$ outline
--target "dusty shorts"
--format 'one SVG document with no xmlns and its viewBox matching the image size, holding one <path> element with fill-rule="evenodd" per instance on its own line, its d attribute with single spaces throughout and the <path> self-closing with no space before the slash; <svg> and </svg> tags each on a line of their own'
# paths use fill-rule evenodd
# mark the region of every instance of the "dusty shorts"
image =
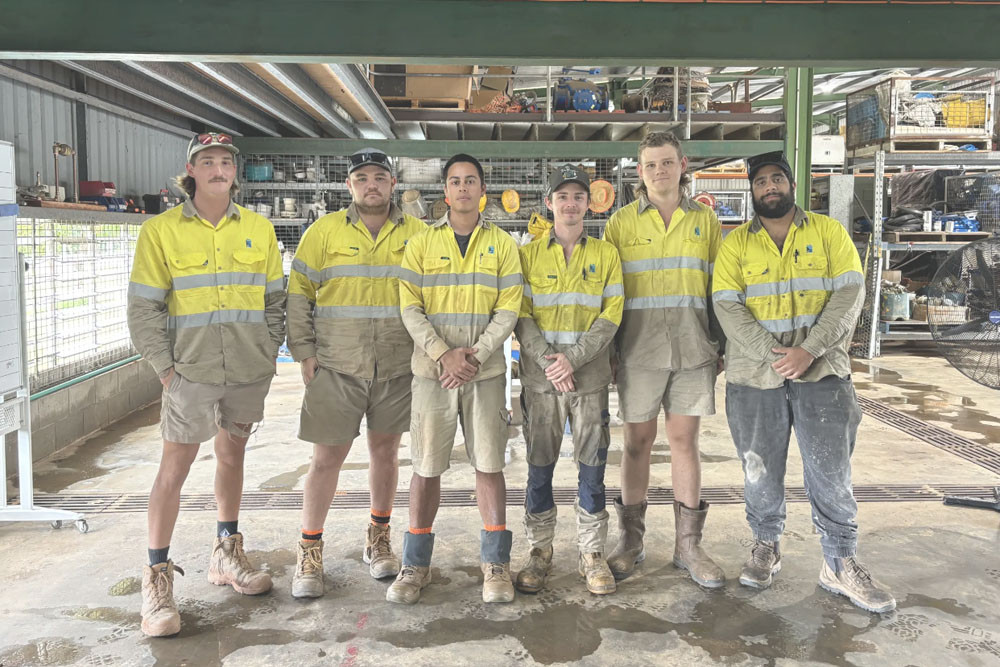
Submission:
<svg viewBox="0 0 1000 667">
<path fill-rule="evenodd" d="M 573 438 L 575 461 L 588 466 L 605 465 L 610 439 L 608 397 L 608 389 L 604 388 L 588 394 L 564 393 L 541 393 L 522 387 L 521 398 L 525 420 L 522 428 L 527 445 L 527 462 L 534 466 L 548 466 L 557 462 L 564 435 L 564 426 L 568 417 Z"/>
<path fill-rule="evenodd" d="M 351 443 L 359 435 L 362 418 L 366 419 L 367 430 L 394 434 L 408 431 L 410 421 L 411 378 L 409 374 L 383 381 L 366 380 L 318 366 L 315 376 L 305 389 L 300 418 L 299 438 L 310 443 L 339 445 Z"/>
<path fill-rule="evenodd" d="M 442 389 L 438 381 L 418 376 L 413 376 L 412 387 L 413 403 L 410 427 L 412 470 L 421 477 L 437 477 L 449 468 L 458 423 L 461 422 L 467 455 L 475 470 L 485 473 L 501 472 L 504 468 L 509 418 L 506 406 L 506 377 L 502 375 L 494 378 L 471 382 L 451 390 Z"/>
<path fill-rule="evenodd" d="M 639 423 L 655 419 L 659 414 L 661 406 L 667 413 L 692 416 L 706 416 L 715 414 L 715 401 L 716 363 L 711 363 L 697 368 L 680 370 L 660 370 L 621 365 L 618 370 L 617 381 L 619 397 L 619 412 L 624 422 Z"/>
<path fill-rule="evenodd" d="M 163 388 L 161 406 L 161 434 L 166 441 L 181 443 L 201 443 L 213 438 L 221 427 L 236 437 L 245 438 L 251 435 L 253 425 L 263 419 L 265 398 L 268 393 L 273 375 L 254 383 L 226 385 L 215 385 L 192 382 L 175 372 L 167 387 Z"/>
</svg>

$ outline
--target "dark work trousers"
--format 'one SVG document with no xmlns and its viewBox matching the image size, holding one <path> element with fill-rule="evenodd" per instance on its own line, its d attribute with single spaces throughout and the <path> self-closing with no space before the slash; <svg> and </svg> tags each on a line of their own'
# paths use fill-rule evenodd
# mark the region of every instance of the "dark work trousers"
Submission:
<svg viewBox="0 0 1000 667">
<path fill-rule="evenodd" d="M 778 541 L 783 531 L 786 514 L 784 480 L 790 433 L 794 427 L 803 462 L 805 489 L 811 505 L 813 523 L 819 531 L 824 555 L 834 558 L 854 556 L 857 543 L 857 504 L 853 496 L 850 460 L 854 447 L 861 414 L 851 378 L 828 376 L 816 382 L 785 382 L 784 386 L 773 389 L 760 389 L 729 383 L 726 389 L 726 411 L 731 432 L 744 470 L 746 516 L 756 540 Z"/>
</svg>

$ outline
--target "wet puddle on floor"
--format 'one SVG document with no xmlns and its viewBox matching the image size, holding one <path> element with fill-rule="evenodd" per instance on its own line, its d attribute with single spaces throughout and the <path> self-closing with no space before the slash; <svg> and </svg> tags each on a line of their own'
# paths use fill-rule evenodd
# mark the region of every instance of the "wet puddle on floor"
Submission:
<svg viewBox="0 0 1000 667">
<path fill-rule="evenodd" d="M 989 412 L 975 407 L 977 403 L 968 397 L 956 395 L 939 386 L 905 380 L 900 373 L 854 359 L 853 364 L 855 388 L 862 392 L 878 392 L 873 398 L 879 402 L 898 409 L 924 421 L 945 423 L 956 430 L 985 436 L 985 444 L 1000 443 L 1000 420 Z M 894 391 L 887 395 L 879 391 L 880 385 L 891 387 Z M 903 395 L 896 395 L 896 391 L 901 391 Z"/>
</svg>

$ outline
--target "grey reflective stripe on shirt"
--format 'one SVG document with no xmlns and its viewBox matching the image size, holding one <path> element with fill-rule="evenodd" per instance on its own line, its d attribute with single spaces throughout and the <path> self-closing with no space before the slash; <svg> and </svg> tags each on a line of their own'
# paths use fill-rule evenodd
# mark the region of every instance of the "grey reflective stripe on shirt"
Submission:
<svg viewBox="0 0 1000 667">
<path fill-rule="evenodd" d="M 494 288 L 498 288 L 498 281 L 497 276 L 483 273 L 442 273 L 440 274 L 425 274 L 422 278 L 422 287 L 455 286 L 461 286 L 479 284 L 486 285 Z"/>
<path fill-rule="evenodd" d="M 233 285 L 266 286 L 266 275 L 262 273 L 234 272 L 220 272 L 173 277 L 173 288 L 174 292 L 204 287 L 213 287 Z"/>
<path fill-rule="evenodd" d="M 802 277 L 785 280 L 746 285 L 746 294 L 747 298 L 757 297 L 776 296 L 798 291 L 830 291 L 833 287 L 833 282 L 830 278 L 818 277 Z"/>
<path fill-rule="evenodd" d="M 160 302 L 164 302 L 169 291 L 170 290 L 158 288 L 135 282 L 130 282 L 127 292 L 127 297 L 139 297 Z"/>
<path fill-rule="evenodd" d="M 285 287 L 285 281 L 284 277 L 268 282 L 267 282 L 265 286 L 265 294 L 268 294 L 283 291 Z"/>
<path fill-rule="evenodd" d="M 699 258 L 684 256 L 679 256 L 675 257 L 663 257 L 629 261 L 622 264 L 623 273 L 634 273 L 658 270 L 685 269 L 694 269 L 709 272 L 709 264 L 705 261 Z"/>
<path fill-rule="evenodd" d="M 729 301 L 741 303 L 745 303 L 746 295 L 744 292 L 736 290 L 719 290 L 714 292 L 713 297 L 713 302 L 720 302 Z"/>
<path fill-rule="evenodd" d="M 819 316 L 817 315 L 800 315 L 790 319 L 781 319 L 757 320 L 763 328 L 772 333 L 783 333 L 793 331 L 800 328 L 809 327 L 815 324 Z"/>
<path fill-rule="evenodd" d="M 310 267 L 303 261 L 301 259 L 295 258 L 292 263 L 292 270 L 306 276 L 311 281 L 318 284 L 321 280 L 320 272 Z"/>
<path fill-rule="evenodd" d="M 604 288 L 602 296 L 604 298 L 614 297 L 619 296 L 624 296 L 624 291 L 622 283 L 617 283 L 619 284 L 608 285 Z"/>
<path fill-rule="evenodd" d="M 435 314 L 427 315 L 428 320 L 434 325 L 455 326 L 483 326 L 488 325 L 491 320 L 492 316 L 486 314 L 464 313 L 439 313 Z"/>
<path fill-rule="evenodd" d="M 523 296 L 526 296 L 530 298 L 534 295 L 533 294 L 531 287 L 529 283 L 524 283 L 523 290 Z"/>
<path fill-rule="evenodd" d="M 859 271 L 848 271 L 833 279 L 833 289 L 836 290 L 840 289 L 848 285 L 856 284 L 860 285 L 864 283 L 864 277 Z"/>
<path fill-rule="evenodd" d="M 602 296 L 575 292 L 560 292 L 562 293 L 542 294 L 534 295 L 532 298 L 534 306 L 538 307 L 557 306 L 583 306 L 596 308 L 600 308 L 602 304 Z"/>
<path fill-rule="evenodd" d="M 337 265 L 324 268 L 320 273 L 321 283 L 336 278 L 399 278 L 402 270 L 398 265 Z"/>
<path fill-rule="evenodd" d="M 401 319 L 401 312 L 399 306 L 317 306 L 314 310 L 314 315 L 318 318 L 342 319 L 346 318 L 363 319 L 377 319 L 396 318 Z"/>
<path fill-rule="evenodd" d="M 266 323 L 264 310 L 219 310 L 210 312 L 168 317 L 168 328 L 173 329 L 200 327 L 214 324 L 235 323 Z"/>
<path fill-rule="evenodd" d="M 706 309 L 706 298 L 687 295 L 670 295 L 668 296 L 642 297 L 626 298 L 624 306 L 624 310 L 655 309 L 673 307 L 690 307 Z"/>
<path fill-rule="evenodd" d="M 545 341 L 550 344 L 575 344 L 585 332 L 571 331 L 542 331 L 542 334 Z"/>
<path fill-rule="evenodd" d="M 419 274 L 411 270 L 400 268 L 399 274 L 399 278 L 417 287 L 422 287 L 423 283 L 423 277 Z"/>
<path fill-rule="evenodd" d="M 509 275 L 500 277 L 498 283 L 498 290 L 503 290 L 514 286 L 521 285 L 523 281 L 521 274 L 511 274 Z"/>
</svg>

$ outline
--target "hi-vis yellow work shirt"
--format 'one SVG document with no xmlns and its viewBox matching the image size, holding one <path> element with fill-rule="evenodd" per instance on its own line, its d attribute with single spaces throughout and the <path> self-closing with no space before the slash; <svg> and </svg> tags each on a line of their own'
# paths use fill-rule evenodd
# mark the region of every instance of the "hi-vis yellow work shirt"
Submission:
<svg viewBox="0 0 1000 667">
<path fill-rule="evenodd" d="M 231 203 L 226 216 L 215 226 L 201 218 L 189 199 L 184 204 L 147 220 L 142 226 L 138 237 L 128 292 L 128 324 L 133 344 L 160 375 L 171 368 L 190 381 L 215 385 L 253 383 L 274 374 L 274 360 L 285 336 L 284 325 L 285 288 L 283 270 L 273 225 L 267 218 Z"/>
<path fill-rule="evenodd" d="M 449 222 L 449 213 L 410 240 L 404 253 L 400 283 L 400 304 L 404 323 L 414 342 L 412 370 L 415 375 L 437 380 L 442 372 L 437 360 L 451 348 L 474 347 L 480 368 L 474 380 L 488 379 L 506 373 L 506 363 L 503 357 L 503 344 L 513 331 L 522 299 L 522 280 L 517 244 L 506 231 L 481 218 L 473 231 L 463 258 Z"/>
<path fill-rule="evenodd" d="M 727 336 L 726 373 L 728 382 L 764 389 L 780 387 L 786 380 L 770 367 L 780 356 L 772 352 L 772 348 L 801 346 L 816 359 L 798 381 L 816 381 L 828 375 L 847 376 L 851 371 L 848 348 L 864 299 L 864 280 L 859 255 L 844 227 L 837 220 L 797 208 L 781 252 L 758 218 L 734 230 L 725 238 L 716 261 L 713 286 L 716 314 Z"/>
<path fill-rule="evenodd" d="M 715 214 L 710 208 L 683 195 L 667 226 L 655 206 L 643 195 L 638 200 L 622 208 L 613 215 L 605 227 L 604 239 L 616 247 L 621 257 L 624 282 L 625 299 L 623 319 L 615 342 L 622 365 L 659 370 L 678 370 L 696 368 L 717 361 L 721 332 L 710 326 L 711 272 L 721 241 L 721 227 Z"/>
<path fill-rule="evenodd" d="M 374 240 L 353 203 L 349 208 L 323 216 L 313 224 L 302 238 L 297 249 L 290 276 L 287 320 L 289 348 L 296 361 L 316 356 L 320 366 L 367 380 L 386 380 L 409 374 L 413 343 L 403 324 L 400 311 L 398 281 L 404 250 L 409 239 L 427 227 L 423 221 L 404 214 L 393 204 L 389 216 Z"/>
<path fill-rule="evenodd" d="M 522 268 L 525 283 L 520 315 L 515 329 L 521 346 L 519 374 L 523 385 L 541 392 L 556 392 L 543 370 L 553 362 L 544 357 L 559 352 L 564 353 L 573 369 L 576 393 L 586 393 L 606 388 L 611 380 L 609 349 L 621 320 L 624 298 L 620 258 L 614 246 L 599 239 L 583 236 L 576 242 L 569 263 L 552 229 L 546 235 L 520 249 Z"/>
</svg>

